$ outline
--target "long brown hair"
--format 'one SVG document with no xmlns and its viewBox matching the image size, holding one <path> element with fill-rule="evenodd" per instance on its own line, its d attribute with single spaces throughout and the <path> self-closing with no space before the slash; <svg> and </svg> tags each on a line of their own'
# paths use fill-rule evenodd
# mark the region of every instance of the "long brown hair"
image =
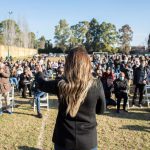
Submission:
<svg viewBox="0 0 150 150">
<path fill-rule="evenodd" d="M 91 70 L 92 68 L 90 59 L 86 51 L 87 50 L 82 47 L 78 47 L 71 50 L 66 59 L 64 70 L 64 73 L 65 79 L 60 81 L 58 85 L 59 87 L 59 92 L 60 98 L 65 100 L 67 104 L 67 108 L 66 113 L 67 115 L 69 113 L 71 117 L 75 117 L 78 111 L 81 104 L 82 103 L 83 103 L 89 89 L 90 88 L 93 81 Z"/>
</svg>

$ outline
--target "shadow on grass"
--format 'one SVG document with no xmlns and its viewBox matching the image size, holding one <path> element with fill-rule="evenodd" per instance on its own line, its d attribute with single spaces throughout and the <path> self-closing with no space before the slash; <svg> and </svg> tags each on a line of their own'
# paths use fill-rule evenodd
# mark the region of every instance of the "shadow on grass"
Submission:
<svg viewBox="0 0 150 150">
<path fill-rule="evenodd" d="M 58 100 L 49 100 L 49 108 L 52 109 L 58 109 Z"/>
<path fill-rule="evenodd" d="M 19 146 L 18 149 L 21 150 L 42 150 L 37 148 L 25 146 Z"/>
<path fill-rule="evenodd" d="M 37 115 L 27 113 L 17 112 L 12 112 L 15 114 L 25 115 L 37 117 Z"/>
<path fill-rule="evenodd" d="M 147 121 L 150 120 L 150 114 L 146 112 L 148 112 L 150 111 L 146 109 L 145 111 L 145 109 L 141 110 L 143 109 L 139 110 L 141 109 L 135 110 L 129 110 L 129 112 L 127 113 L 121 110 L 119 114 L 116 113 L 116 109 L 109 109 L 104 115 L 112 117 L 120 118 L 127 119 L 143 120 Z"/>
<path fill-rule="evenodd" d="M 31 102 L 30 98 L 29 100 L 15 100 L 15 103 L 19 105 L 20 103 L 20 105 L 23 104 L 30 104 L 30 100 Z"/>
<path fill-rule="evenodd" d="M 121 129 L 125 129 L 138 131 L 142 131 L 150 133 L 150 127 L 141 126 L 137 125 L 126 125 L 120 128 Z"/>
</svg>

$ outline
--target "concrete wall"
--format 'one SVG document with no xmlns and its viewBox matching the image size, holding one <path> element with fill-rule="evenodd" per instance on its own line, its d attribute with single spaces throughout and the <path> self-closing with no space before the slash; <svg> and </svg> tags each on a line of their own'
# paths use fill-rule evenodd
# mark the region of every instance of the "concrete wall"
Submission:
<svg viewBox="0 0 150 150">
<path fill-rule="evenodd" d="M 21 47 L 9 46 L 10 47 L 6 46 L 0 45 L 0 57 L 6 58 L 4 57 L 8 56 L 8 49 L 9 51 L 9 56 L 16 57 L 22 57 L 33 56 L 33 55 L 38 53 L 37 49 L 22 48 Z"/>
</svg>

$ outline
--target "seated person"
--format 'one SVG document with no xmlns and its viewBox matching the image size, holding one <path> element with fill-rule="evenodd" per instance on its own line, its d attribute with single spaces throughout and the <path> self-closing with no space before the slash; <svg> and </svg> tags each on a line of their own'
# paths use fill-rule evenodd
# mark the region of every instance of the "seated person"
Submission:
<svg viewBox="0 0 150 150">
<path fill-rule="evenodd" d="M 36 73 L 35 76 L 35 80 L 33 81 L 32 90 L 34 94 L 34 97 L 36 101 L 37 111 L 37 116 L 38 118 L 42 118 L 42 114 L 40 110 L 40 98 L 44 96 L 45 94 L 45 92 L 39 90 L 37 83 L 38 81 L 38 77 L 39 73 Z M 38 70 L 36 68 L 40 67 L 39 66 L 39 64 L 35 66 L 37 67 L 34 69 Z M 43 76 L 42 76 L 43 78 L 45 77 Z"/>
<path fill-rule="evenodd" d="M 17 77 L 19 78 L 21 74 L 22 72 L 23 74 L 23 68 L 21 64 L 18 64 L 17 71 Z"/>
<path fill-rule="evenodd" d="M 10 83 L 13 85 L 15 85 L 18 90 L 18 85 L 17 72 L 16 67 L 14 66 L 11 71 L 10 79 Z"/>
<path fill-rule="evenodd" d="M 110 76 L 108 76 L 106 80 L 106 82 L 103 82 L 102 80 L 105 95 L 106 103 L 106 107 L 110 105 L 115 106 L 116 106 L 116 101 L 111 98 L 112 91 L 114 90 L 113 82 L 113 78 Z"/>
<path fill-rule="evenodd" d="M 103 74 L 103 78 L 106 78 L 107 80 L 108 77 L 112 77 L 112 80 L 114 80 L 115 76 L 112 69 L 109 67 L 108 66 L 106 70 Z"/>
<path fill-rule="evenodd" d="M 64 74 L 64 67 L 63 66 L 59 66 L 57 70 L 56 79 L 62 79 L 62 78 Z"/>
<path fill-rule="evenodd" d="M 101 79 L 102 77 L 103 72 L 102 71 L 101 69 L 97 69 L 93 72 L 93 76 L 96 78 Z"/>
<path fill-rule="evenodd" d="M 19 90 L 21 90 L 21 87 L 23 89 L 22 96 L 24 98 L 26 98 L 26 93 L 28 87 L 29 93 L 30 98 L 32 96 L 31 93 L 31 81 L 32 77 L 27 67 L 26 69 L 25 67 L 24 71 L 20 76 L 19 86 Z"/>
</svg>

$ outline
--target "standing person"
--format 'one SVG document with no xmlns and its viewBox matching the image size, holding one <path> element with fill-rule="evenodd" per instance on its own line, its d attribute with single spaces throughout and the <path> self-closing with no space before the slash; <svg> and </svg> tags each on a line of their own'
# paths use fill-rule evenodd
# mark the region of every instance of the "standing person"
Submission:
<svg viewBox="0 0 150 150">
<path fill-rule="evenodd" d="M 132 104 L 134 108 L 135 102 L 136 97 L 137 99 L 137 92 L 139 89 L 139 107 L 142 107 L 142 102 L 143 98 L 144 90 L 146 83 L 147 77 L 147 73 L 145 65 L 145 61 L 143 60 L 140 61 L 140 66 L 136 68 L 134 72 L 133 83 L 135 85 L 135 89 L 132 103 Z"/>
<path fill-rule="evenodd" d="M 10 114 L 13 112 L 11 112 L 10 103 L 9 96 L 9 92 L 11 88 L 9 81 L 10 74 L 9 69 L 3 62 L 0 62 L 0 103 L 2 103 L 1 98 L 3 95 L 5 102 L 5 108 L 6 110 L 4 111 Z"/>
<path fill-rule="evenodd" d="M 126 113 L 127 112 L 126 107 L 128 97 L 127 95 L 127 91 L 128 85 L 126 77 L 125 79 L 125 75 L 122 71 L 119 75 L 119 78 L 114 81 L 114 92 L 117 99 L 117 113 L 121 112 L 120 111 L 120 104 L 122 99 L 124 100 L 123 109 Z"/>
<path fill-rule="evenodd" d="M 42 74 L 39 70 L 39 78 L 38 80 L 40 89 L 46 92 L 51 92 L 49 93 L 57 94 L 59 103 L 58 113 L 53 136 L 53 141 L 55 145 L 55 150 L 97 150 L 97 144 L 96 117 L 96 113 L 100 114 L 104 113 L 105 109 L 105 98 L 103 89 L 102 84 L 99 79 L 95 79 L 92 77 L 91 70 L 92 69 L 90 59 L 85 49 L 81 47 L 78 47 L 71 50 L 66 59 L 64 70 L 64 78 L 60 80 L 56 80 L 46 81 L 41 78 Z"/>
</svg>

